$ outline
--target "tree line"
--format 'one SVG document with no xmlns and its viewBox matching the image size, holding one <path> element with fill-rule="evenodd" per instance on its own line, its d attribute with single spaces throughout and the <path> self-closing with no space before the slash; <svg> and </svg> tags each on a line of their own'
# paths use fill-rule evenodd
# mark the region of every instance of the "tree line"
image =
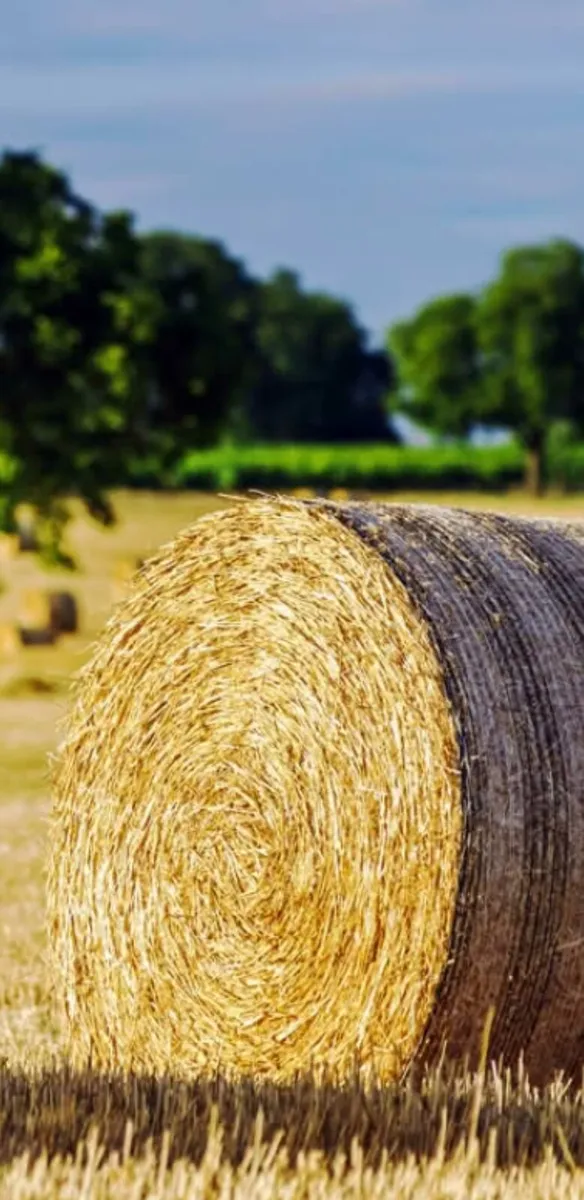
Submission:
<svg viewBox="0 0 584 1200">
<path fill-rule="evenodd" d="M 279 269 L 268 280 L 258 280 L 220 242 L 174 232 L 136 233 L 133 216 L 125 211 L 103 213 L 75 191 L 68 177 L 33 152 L 6 151 L 0 159 L 0 450 L 4 464 L 0 504 L 0 528 L 10 528 L 16 506 L 23 497 L 33 500 L 54 527 L 56 542 L 64 515 L 57 498 L 72 491 L 82 496 L 93 515 L 106 524 L 113 516 L 107 498 L 108 487 L 123 480 L 127 456 L 151 452 L 166 467 L 187 449 L 227 437 L 257 441 L 373 441 L 391 438 L 384 399 L 391 381 L 388 355 L 371 347 L 348 302 L 324 293 L 306 291 L 294 271 Z"/>
<path fill-rule="evenodd" d="M 189 450 L 219 441 L 356 443 L 396 440 L 389 418 L 403 412 L 442 438 L 466 438 L 477 424 L 509 428 L 526 449 L 532 490 L 544 487 L 546 442 L 553 424 L 562 419 L 576 435 L 584 429 L 584 251 L 565 239 L 504 254 L 496 278 L 477 293 L 440 296 L 388 330 L 384 350 L 374 350 L 348 302 L 323 292 L 306 291 L 294 270 L 282 269 L 260 281 L 220 242 L 166 230 L 140 235 L 129 211 L 102 212 L 76 192 L 69 178 L 35 152 L 6 150 L 0 158 L 0 529 L 11 529 L 19 501 L 31 500 L 43 515 L 49 544 L 58 547 L 65 514 L 61 499 L 72 492 L 81 496 L 92 514 L 105 524 L 114 520 L 107 491 L 124 480 L 129 456 L 152 454 L 164 470 Z"/>
</svg>

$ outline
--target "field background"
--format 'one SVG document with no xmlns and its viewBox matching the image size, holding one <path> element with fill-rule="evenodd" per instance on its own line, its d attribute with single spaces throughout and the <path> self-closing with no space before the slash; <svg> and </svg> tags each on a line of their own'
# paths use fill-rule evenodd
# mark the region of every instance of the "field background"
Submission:
<svg viewBox="0 0 584 1200">
<path fill-rule="evenodd" d="M 49 757 L 58 744 L 59 726 L 67 712 L 71 678 L 85 661 L 112 608 L 112 582 L 117 561 L 131 555 L 145 557 L 201 515 L 228 503 L 228 499 L 193 493 L 119 493 L 114 497 L 119 523 L 107 532 L 90 522 L 76 509 L 67 539 L 79 562 L 79 571 L 73 575 L 41 569 L 32 555 L 21 555 L 12 561 L 0 562 L 0 624 L 15 619 L 21 590 L 38 587 L 66 588 L 74 592 L 80 605 L 80 634 L 60 640 L 54 647 L 28 648 L 0 660 L 0 1093 L 2 1089 L 2 1070 L 11 1074 L 49 1063 L 59 1049 L 61 1036 L 59 1014 L 54 1011 L 47 970 L 44 927 L 44 869 L 50 801 Z M 524 514 L 552 515 L 561 518 L 584 519 L 584 498 L 574 496 L 534 502 L 519 493 L 503 496 L 434 494 L 431 501 Z M 547 1176 L 531 1176 L 532 1195 L 584 1195 L 584 1187 L 569 1191 L 570 1163 L 568 1154 L 565 1180 L 550 1164 Z M 481 1191 L 480 1179 L 468 1178 L 456 1172 L 435 1195 L 475 1195 L 494 1196 L 501 1194 L 494 1180 Z M 10 1191 L 7 1176 L 0 1175 L 0 1195 L 44 1196 L 64 1194 L 46 1172 L 36 1190 Z M 417 1171 L 403 1177 L 396 1194 L 427 1194 Z M 253 1195 L 306 1195 L 282 1178 L 279 1184 Z M 128 1190 L 127 1195 L 155 1195 L 156 1174 L 153 1164 L 144 1170 L 154 1190 Z M 192 1194 L 251 1195 L 248 1184 L 238 1192 L 194 1190 Z M 119 1194 L 114 1176 L 96 1195 Z M 517 1178 L 505 1195 L 524 1194 Z M 373 1183 L 366 1193 L 356 1190 L 345 1194 L 372 1194 Z M 164 1194 L 188 1195 L 178 1189 Z M 391 500 L 416 498 L 392 495 Z"/>
</svg>

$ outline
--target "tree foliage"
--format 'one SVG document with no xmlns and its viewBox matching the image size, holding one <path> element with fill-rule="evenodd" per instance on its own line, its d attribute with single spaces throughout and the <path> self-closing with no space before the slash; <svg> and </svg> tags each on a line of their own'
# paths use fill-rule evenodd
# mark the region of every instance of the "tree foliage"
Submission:
<svg viewBox="0 0 584 1200">
<path fill-rule="evenodd" d="M 141 262 L 144 281 L 158 298 L 159 306 L 150 347 L 150 419 L 154 428 L 170 434 L 174 445 L 184 447 L 185 438 L 190 445 L 210 443 L 238 421 L 248 390 L 254 385 L 258 369 L 254 343 L 258 303 L 258 286 L 238 260 L 229 255 L 221 243 L 171 232 L 157 232 L 144 237 L 141 242 Z"/>
<path fill-rule="evenodd" d="M 482 292 L 477 309 L 477 331 L 481 350 L 485 405 L 491 420 L 508 426 L 518 434 L 529 454 L 529 484 L 537 492 L 543 487 L 544 454 L 547 436 L 554 420 L 568 420 L 584 430 L 584 251 L 568 241 L 554 241 L 542 246 L 528 246 L 511 251 L 503 257 L 498 277 Z"/>
<path fill-rule="evenodd" d="M 476 325 L 476 307 L 474 298 L 464 293 L 436 299 L 421 308 L 412 320 L 398 323 L 390 330 L 388 339 L 389 349 L 395 358 L 397 373 L 393 401 L 394 407 L 416 421 L 429 426 L 441 434 L 465 437 L 476 422 L 482 399 Z"/>
<path fill-rule="evenodd" d="M 464 436 L 477 424 L 505 427 L 514 432 L 527 451 L 528 470 L 527 483 L 531 490 L 540 491 L 544 484 L 545 448 L 552 424 L 561 419 L 584 431 L 584 251 L 572 242 L 556 240 L 543 245 L 520 247 L 503 255 L 497 276 L 477 296 L 447 295 L 423 307 L 411 320 L 399 323 L 389 331 L 388 344 L 396 359 L 398 383 L 393 395 L 393 405 L 439 433 Z"/>
<path fill-rule="evenodd" d="M 115 518 L 107 497 L 109 486 L 125 479 L 130 461 L 150 454 L 161 465 L 176 462 L 186 450 L 230 437 L 334 440 L 385 435 L 383 396 L 389 377 L 386 356 L 371 353 L 349 306 L 329 295 L 304 293 L 297 276 L 283 270 L 263 284 L 219 242 L 166 230 L 138 237 L 128 212 L 101 213 L 75 191 L 68 177 L 32 151 L 7 151 L 0 159 L 0 453 L 4 465 L 0 501 L 0 529 L 14 526 L 16 506 L 24 499 L 36 505 L 43 522 L 47 553 L 59 557 L 68 495 L 79 495 L 95 518 L 107 524 Z"/>
<path fill-rule="evenodd" d="M 371 353 L 367 347 L 365 334 L 348 303 L 321 292 L 304 292 L 298 274 L 281 268 L 260 289 L 257 334 L 260 368 L 257 385 L 251 394 L 248 410 L 250 427 L 262 439 L 273 441 L 337 441 L 390 439 L 384 401 L 390 377 L 389 363 L 384 355 Z"/>
<path fill-rule="evenodd" d="M 143 458 L 175 470 L 187 451 L 237 441 L 328 443 L 391 441 L 388 413 L 402 412 L 443 436 L 465 439 L 477 424 L 503 426 L 514 432 L 528 453 L 530 487 L 542 488 L 549 431 L 561 419 L 569 429 L 584 430 L 584 250 L 566 240 L 514 249 L 503 256 L 495 279 L 476 293 L 439 296 L 390 329 L 385 350 L 372 350 L 350 304 L 328 293 L 306 290 L 296 272 L 281 268 L 266 280 L 257 279 L 221 242 L 167 230 L 138 236 L 129 212 L 102 213 L 75 191 L 68 177 L 33 152 L 6 151 L 0 161 L 0 529 L 14 525 L 16 507 L 23 499 L 36 505 L 43 519 L 47 554 L 60 555 L 66 496 L 77 494 L 96 518 L 106 524 L 115 518 L 107 497 L 111 486 L 130 478 L 130 464 Z"/>
<path fill-rule="evenodd" d="M 0 525 L 10 528 L 18 502 L 25 498 L 35 504 L 44 518 L 50 550 L 57 550 L 65 512 L 58 500 L 73 489 L 96 518 L 107 524 L 113 516 L 104 491 L 136 430 L 142 387 L 143 349 L 151 333 L 151 299 L 140 285 L 136 243 L 130 217 L 122 212 L 101 218 L 91 205 L 74 193 L 66 177 L 30 153 L 6 153 L 0 162 L 0 450 L 8 454 L 13 465 L 10 483 L 3 491 Z"/>
</svg>

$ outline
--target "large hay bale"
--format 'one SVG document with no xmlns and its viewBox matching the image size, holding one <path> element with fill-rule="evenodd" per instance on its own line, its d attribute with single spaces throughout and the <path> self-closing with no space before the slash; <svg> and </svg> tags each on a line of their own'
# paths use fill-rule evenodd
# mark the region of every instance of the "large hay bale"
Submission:
<svg viewBox="0 0 584 1200">
<path fill-rule="evenodd" d="M 474 1056 L 489 1008 L 495 1007 L 491 1052 L 513 1063 L 523 1049 L 531 1077 L 542 1080 L 556 1068 L 580 1070 L 584 1039 L 584 543 L 567 529 L 495 516 L 413 506 L 366 506 L 264 499 L 241 503 L 199 521 L 147 563 L 83 673 L 57 776 L 49 900 L 51 934 L 76 1062 L 145 1070 L 191 1072 L 220 1065 L 229 1071 L 284 1079 L 312 1065 L 348 1075 L 357 1059 L 386 1080 L 441 1053 Z"/>
</svg>

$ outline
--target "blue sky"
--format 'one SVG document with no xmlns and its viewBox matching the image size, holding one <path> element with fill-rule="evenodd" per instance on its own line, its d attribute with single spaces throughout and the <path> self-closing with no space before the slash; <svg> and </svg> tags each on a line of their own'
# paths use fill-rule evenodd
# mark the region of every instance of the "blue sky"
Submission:
<svg viewBox="0 0 584 1200">
<path fill-rule="evenodd" d="M 131 207 L 138 215 L 140 227 L 176 227 L 220 238 L 260 275 L 283 263 L 298 269 L 308 287 L 324 287 L 351 300 L 360 318 L 377 338 L 385 326 L 439 291 L 477 287 L 494 272 L 499 254 L 507 245 L 562 235 L 584 240 L 584 0 L 50 0 L 22 0 L 5 8 L 0 52 L 0 117 L 4 145 L 41 148 L 48 158 L 70 171 L 77 189 L 103 207 Z"/>
</svg>

